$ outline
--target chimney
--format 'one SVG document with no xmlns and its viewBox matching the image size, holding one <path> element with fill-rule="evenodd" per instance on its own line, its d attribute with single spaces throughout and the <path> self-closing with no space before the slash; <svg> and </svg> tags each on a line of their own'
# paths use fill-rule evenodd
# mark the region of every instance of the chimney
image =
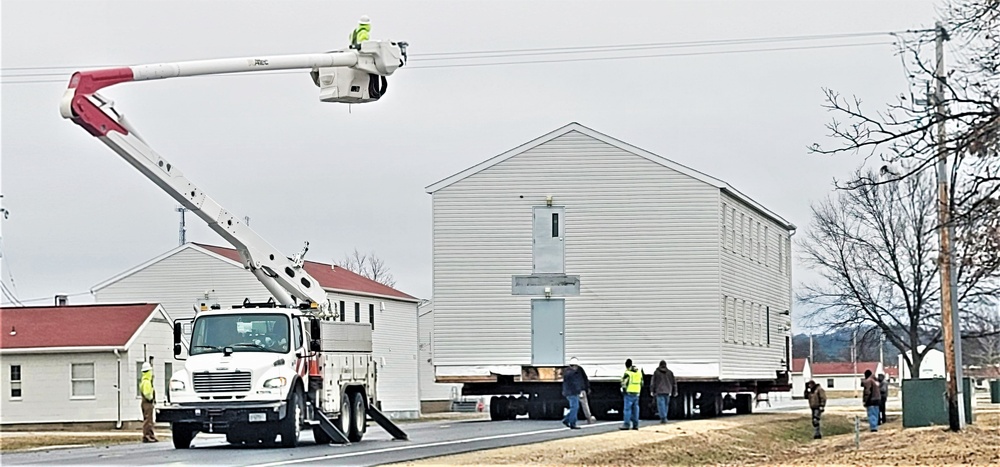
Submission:
<svg viewBox="0 0 1000 467">
<path fill-rule="evenodd" d="M 68 305 L 68 295 L 64 295 L 60 294 L 61 295 L 55 295 L 54 302 L 56 307 L 63 307 Z"/>
</svg>

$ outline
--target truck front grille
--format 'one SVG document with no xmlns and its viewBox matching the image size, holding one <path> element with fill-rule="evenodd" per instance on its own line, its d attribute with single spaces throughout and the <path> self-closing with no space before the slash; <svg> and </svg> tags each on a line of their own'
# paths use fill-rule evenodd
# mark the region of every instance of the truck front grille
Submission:
<svg viewBox="0 0 1000 467">
<path fill-rule="evenodd" d="M 245 392 L 251 390 L 251 372 L 238 372 L 215 373 L 201 372 L 193 374 L 193 383 L 194 391 L 200 393 L 231 392 Z"/>
</svg>

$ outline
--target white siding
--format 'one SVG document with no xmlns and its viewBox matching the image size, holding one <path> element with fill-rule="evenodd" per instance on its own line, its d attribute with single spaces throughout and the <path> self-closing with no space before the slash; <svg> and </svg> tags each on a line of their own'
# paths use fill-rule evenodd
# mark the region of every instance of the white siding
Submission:
<svg viewBox="0 0 1000 467">
<path fill-rule="evenodd" d="M 112 352 L 96 353 L 54 354 L 9 354 L 3 356 L 3 393 L 0 399 L 0 424 L 28 423 L 83 422 L 114 422 L 117 418 L 117 360 Z M 94 396 L 90 398 L 71 398 L 71 367 L 72 363 L 94 363 Z M 20 365 L 22 377 L 22 400 L 12 400 L 8 383 L 10 365 Z M 123 406 L 123 416 L 136 414 L 126 412 Z M 124 419 L 133 420 L 138 418 L 133 416 Z"/>
<path fill-rule="evenodd" d="M 159 302 L 172 318 L 193 317 L 195 303 L 205 300 L 205 293 L 210 294 L 213 303 L 224 305 L 239 304 L 246 298 L 256 302 L 265 301 L 272 296 L 254 277 L 241 266 L 191 246 L 107 285 L 95 293 L 96 301 L 101 303 L 130 302 Z M 336 303 L 344 300 L 347 320 L 354 321 L 354 302 L 361 305 L 361 322 L 369 322 L 369 304 L 375 305 L 376 325 L 373 335 L 373 356 L 380 364 L 378 371 L 377 395 L 387 415 L 397 418 L 411 418 L 419 415 L 417 356 L 417 331 L 416 302 L 344 294 L 328 293 L 330 300 Z M 174 360 L 174 371 L 180 369 L 183 362 Z M 380 309 L 380 302 L 385 302 L 385 312 Z"/>
<path fill-rule="evenodd" d="M 420 401 L 447 401 L 460 394 L 462 384 L 448 384 L 436 383 L 432 354 L 434 345 L 433 336 L 433 321 L 434 315 L 432 302 L 428 302 L 419 308 L 418 326 L 419 336 L 419 356 Z"/>
<path fill-rule="evenodd" d="M 673 364 L 719 363 L 719 306 L 718 223 L 719 190 L 701 181 L 573 130 L 510 158 L 433 193 L 434 302 L 434 365 L 518 365 L 531 363 L 530 296 L 511 296 L 511 276 L 532 272 L 532 207 L 545 205 L 546 194 L 554 197 L 553 206 L 565 206 L 565 274 L 580 275 L 581 296 L 565 298 L 565 354 L 579 357 L 583 365 L 606 364 L 619 366 L 627 357 L 651 368 L 664 357 Z"/>
<path fill-rule="evenodd" d="M 137 383 L 139 376 L 136 365 L 150 356 L 154 357 L 153 362 L 154 385 L 157 403 L 163 403 L 167 398 L 167 384 L 171 375 L 166 373 L 166 364 L 170 363 L 174 372 L 182 368 L 183 362 L 174 360 L 173 353 L 173 327 L 171 322 L 167 321 L 163 315 L 157 314 L 151 320 L 142 330 L 122 360 L 123 388 L 122 398 L 123 404 L 123 416 L 127 420 L 141 420 L 141 412 L 140 401 Z"/>
<path fill-rule="evenodd" d="M 727 331 L 722 334 L 722 364 L 721 371 L 723 379 L 774 378 L 778 370 L 784 369 L 786 336 L 790 336 L 790 330 L 786 330 L 786 324 L 790 324 L 790 316 L 783 313 L 790 310 L 791 279 L 788 250 L 789 232 L 776 222 L 723 192 L 718 218 L 723 227 L 718 242 L 721 246 L 721 295 L 717 302 L 719 307 L 725 307 L 721 325 Z"/>
</svg>

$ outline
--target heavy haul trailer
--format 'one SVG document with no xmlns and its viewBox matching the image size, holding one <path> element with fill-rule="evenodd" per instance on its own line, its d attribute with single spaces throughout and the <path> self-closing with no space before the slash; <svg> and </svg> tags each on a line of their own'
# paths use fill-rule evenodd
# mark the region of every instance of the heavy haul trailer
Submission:
<svg viewBox="0 0 1000 467">
<path fill-rule="evenodd" d="M 174 448 L 187 449 L 198 432 L 225 433 L 229 443 L 267 444 L 279 441 L 285 447 L 298 446 L 302 429 L 311 429 L 317 443 L 361 441 L 369 418 L 399 440 L 407 436 L 378 410 L 370 325 L 336 322 L 337 312 L 319 283 L 303 268 L 308 241 L 301 252 L 288 258 L 187 179 L 178 168 L 155 152 L 136 132 L 111 101 L 96 92 L 102 88 L 120 83 L 191 76 L 297 69 L 309 70 L 323 102 L 364 103 L 378 100 L 369 93 L 368 83 L 379 76 L 388 76 L 405 63 L 405 42 L 365 41 L 353 48 L 329 53 L 254 57 L 145 65 L 74 73 L 60 106 L 61 114 L 100 140 L 236 248 L 244 267 L 265 286 L 274 298 L 264 303 L 245 302 L 228 306 L 198 306 L 194 319 L 174 322 L 174 356 L 185 360 L 184 367 L 169 378 L 168 405 L 156 408 L 156 421 L 170 423 Z M 295 177 L 288 179 L 288 192 L 295 195 Z"/>
<path fill-rule="evenodd" d="M 558 417 L 566 403 L 560 393 L 561 367 L 576 356 L 593 384 L 589 403 L 597 416 L 617 417 L 622 405 L 618 382 L 629 358 L 649 376 L 663 359 L 679 380 L 679 396 L 672 401 L 674 416 L 715 415 L 724 410 L 751 411 L 755 395 L 789 388 L 791 287 L 790 238 L 796 227 L 738 191 L 729 184 L 576 123 L 570 124 L 427 187 L 433 203 L 433 361 L 437 383 L 462 383 L 464 396 L 494 395 L 492 413 L 496 420 L 524 414 L 540 418 Z M 643 416 L 653 416 L 655 403 L 645 391 L 641 398 Z"/>
<path fill-rule="evenodd" d="M 438 382 L 463 383 L 462 395 L 467 396 L 489 396 L 489 409 L 491 420 L 511 420 L 519 416 L 527 416 L 533 419 L 561 419 L 568 405 L 561 393 L 561 376 L 563 367 L 523 367 L 522 377 L 500 375 L 485 378 L 439 377 Z M 707 418 L 714 417 L 727 410 L 734 410 L 739 414 L 752 413 L 756 394 L 766 394 L 773 391 L 787 391 L 791 388 L 787 373 L 783 372 L 780 376 L 770 380 L 720 381 L 680 379 L 678 397 L 672 398 L 669 411 L 669 418 L 676 419 L 698 416 Z M 592 414 L 599 419 L 608 420 L 620 419 L 623 404 L 619 379 L 596 378 L 591 376 L 591 393 L 587 395 Z M 644 419 L 656 419 L 656 401 L 645 389 L 640 396 L 640 417 Z M 651 376 L 647 372 L 644 382 L 644 389 L 649 387 Z M 494 379 L 487 383 L 484 379 Z"/>
</svg>

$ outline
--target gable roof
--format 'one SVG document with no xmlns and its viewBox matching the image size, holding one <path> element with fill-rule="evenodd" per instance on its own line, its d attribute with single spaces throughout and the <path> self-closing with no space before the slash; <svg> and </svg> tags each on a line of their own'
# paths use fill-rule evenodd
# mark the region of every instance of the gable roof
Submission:
<svg viewBox="0 0 1000 467">
<path fill-rule="evenodd" d="M 326 290 L 387 297 L 417 302 L 417 298 L 338 266 L 310 261 L 304 261 L 304 269 Z M 221 256 L 242 265 L 239 255 L 235 249 L 211 245 L 194 243 L 193 245 L 216 255 Z"/>
<path fill-rule="evenodd" d="M 838 375 L 860 375 L 864 374 L 865 370 L 870 370 L 876 374 L 879 362 L 857 362 L 857 372 L 855 374 L 854 363 L 850 362 L 824 362 L 822 363 L 811 363 L 811 368 L 813 377 Z"/>
<path fill-rule="evenodd" d="M 793 358 L 792 363 L 792 373 L 802 373 L 804 369 L 806 363 L 808 359 L 804 358 Z"/>
<path fill-rule="evenodd" d="M 369 279 L 345 269 L 328 264 L 309 261 L 305 261 L 304 266 L 307 272 L 315 278 L 324 290 L 359 295 L 365 295 L 417 302 L 419 299 L 388 286 Z M 137 272 L 187 249 L 193 249 L 218 258 L 236 267 L 243 268 L 238 252 L 232 248 L 196 243 L 186 243 L 96 285 L 91 290 L 92 294 Z"/>
<path fill-rule="evenodd" d="M 65 351 L 127 349 L 131 342 L 151 319 L 158 314 L 166 315 L 158 304 L 104 304 L 53 306 L 7 307 L 0 308 L 0 321 L 2 325 L 0 336 L 0 350 L 7 352 L 16 350 L 49 351 L 61 350 Z"/>
<path fill-rule="evenodd" d="M 560 128 L 496 156 L 426 187 L 426 192 L 432 194 L 477 173 L 487 169 L 536 147 L 572 132 L 579 133 L 681 173 L 715 187 L 741 201 L 789 230 L 796 230 L 796 226 L 743 194 L 725 182 L 701 172 L 626 143 L 577 123 L 573 122 Z"/>
</svg>

